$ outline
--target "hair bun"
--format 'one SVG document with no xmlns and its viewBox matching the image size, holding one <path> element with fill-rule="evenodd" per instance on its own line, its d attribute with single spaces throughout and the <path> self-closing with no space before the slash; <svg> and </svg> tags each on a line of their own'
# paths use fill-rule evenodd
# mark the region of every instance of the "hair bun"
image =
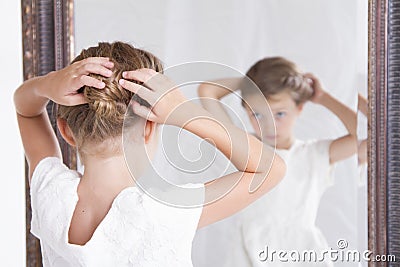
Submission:
<svg viewBox="0 0 400 267">
<path fill-rule="evenodd" d="M 296 102 L 300 103 L 304 102 L 308 100 L 312 97 L 313 93 L 314 92 L 312 87 L 306 78 L 300 73 L 295 73 L 285 78 L 283 84 L 287 87 L 292 88 L 292 92 L 291 93 L 295 100 L 296 98 Z"/>
<path fill-rule="evenodd" d="M 96 74 L 89 74 L 89 76 L 104 82 L 106 87 L 99 89 L 85 85 L 81 90 L 88 104 L 73 106 L 67 106 L 59 105 L 57 113 L 58 117 L 66 120 L 76 139 L 78 149 L 82 149 L 86 142 L 95 143 L 99 144 L 108 139 L 122 135 L 124 120 L 130 101 L 135 94 L 121 87 L 118 82 L 123 71 L 140 69 L 141 68 L 151 68 L 158 72 L 162 72 L 163 68 L 160 60 L 149 52 L 136 48 L 129 44 L 120 42 L 112 43 L 100 43 L 96 46 L 85 49 L 72 61 L 73 63 L 90 57 L 108 57 L 114 64 L 112 77 L 106 77 Z M 132 125 L 136 122 L 132 120 Z M 92 146 L 87 149 L 91 150 Z"/>
<path fill-rule="evenodd" d="M 102 117 L 111 118 L 117 113 L 115 112 L 116 108 L 115 105 L 111 101 L 97 100 L 92 101 L 94 102 L 89 103 L 90 108 L 94 110 L 96 115 Z"/>
<path fill-rule="evenodd" d="M 117 76 L 120 76 L 115 74 L 111 77 L 107 78 L 97 75 L 89 75 L 103 81 L 106 85 L 103 89 L 99 89 L 92 87 L 86 86 L 83 90 L 84 95 L 88 103 L 89 107 L 94 113 L 97 117 L 121 122 L 122 124 L 123 118 L 130 100 L 133 94 L 130 92 L 120 87 L 116 80 L 118 80 Z"/>
</svg>

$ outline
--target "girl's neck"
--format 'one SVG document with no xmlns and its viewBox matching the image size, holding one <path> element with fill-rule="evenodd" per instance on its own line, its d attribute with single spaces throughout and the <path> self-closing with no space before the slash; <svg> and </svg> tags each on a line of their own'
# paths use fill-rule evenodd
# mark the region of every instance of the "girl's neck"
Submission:
<svg viewBox="0 0 400 267">
<path fill-rule="evenodd" d="M 115 188 L 126 187 L 135 185 L 134 180 L 129 171 L 126 165 L 124 156 L 122 154 L 105 158 L 101 157 L 91 156 L 85 156 L 84 162 L 84 173 L 81 181 L 89 185 L 93 188 Z"/>
<path fill-rule="evenodd" d="M 290 135 L 287 139 L 283 140 L 278 144 L 276 144 L 276 149 L 285 150 L 289 150 L 291 148 L 295 141 L 295 139 L 294 135 Z"/>
</svg>

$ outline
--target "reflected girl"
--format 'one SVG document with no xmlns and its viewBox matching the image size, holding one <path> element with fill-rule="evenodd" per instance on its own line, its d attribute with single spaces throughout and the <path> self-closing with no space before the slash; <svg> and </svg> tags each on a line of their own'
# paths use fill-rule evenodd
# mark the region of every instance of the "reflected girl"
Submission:
<svg viewBox="0 0 400 267">
<path fill-rule="evenodd" d="M 226 86 L 231 90 L 215 85 L 206 83 L 200 85 L 198 92 L 204 106 L 211 112 L 218 113 L 221 120 L 230 121 L 229 117 L 218 100 L 233 90 L 241 89 L 244 106 L 257 136 L 264 142 L 277 148 L 277 152 L 287 163 L 287 172 L 285 178 L 270 194 L 265 196 L 244 210 L 240 220 L 240 228 L 241 244 L 235 248 L 242 248 L 244 253 L 232 252 L 228 266 L 242 266 L 243 259 L 238 259 L 236 255 L 245 255 L 248 266 L 312 266 L 313 262 L 296 263 L 292 262 L 282 262 L 276 255 L 271 257 L 271 252 L 283 250 L 289 252 L 293 250 L 300 251 L 313 250 L 317 253 L 329 248 L 324 236 L 315 224 L 317 211 L 322 194 L 333 183 L 331 171 L 334 164 L 355 154 L 357 150 L 356 125 L 356 113 L 326 92 L 320 81 L 312 74 L 303 74 L 294 63 L 280 57 L 262 59 L 252 66 L 246 74 L 259 88 L 269 103 L 273 117 L 262 110 L 264 99 L 260 99 L 253 91 L 249 91 L 239 78 L 224 79 L 213 82 Z M 301 141 L 294 136 L 294 126 L 307 100 L 320 105 L 328 109 L 341 120 L 349 134 L 333 140 L 315 140 Z M 332 262 L 327 258 L 320 266 L 332 266 Z M 273 131 L 275 122 L 276 132 Z M 320 127 L 324 127 L 323 121 Z"/>
</svg>

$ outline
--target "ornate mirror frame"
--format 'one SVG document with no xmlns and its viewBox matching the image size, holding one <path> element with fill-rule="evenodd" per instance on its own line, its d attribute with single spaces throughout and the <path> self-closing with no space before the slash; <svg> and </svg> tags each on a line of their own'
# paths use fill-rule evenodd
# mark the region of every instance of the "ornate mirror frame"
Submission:
<svg viewBox="0 0 400 267">
<path fill-rule="evenodd" d="M 375 255 L 395 255 L 400 262 L 400 89 L 400 0 L 369 0 L 369 26 L 369 39 L 368 81 L 369 85 L 368 146 L 368 247 Z M 68 64 L 72 58 L 74 41 L 73 0 L 21 0 L 22 13 L 23 65 L 24 79 L 46 74 L 51 71 L 60 69 Z M 41 266 L 40 242 L 30 233 L 31 209 L 27 173 L 26 169 L 26 246 L 27 266 Z M 76 168 L 76 162 L 75 151 L 64 142 L 58 133 L 57 135 L 62 147 L 64 162 L 72 168 Z M 368 266 L 395 266 L 397 263 L 370 262 Z M 55 130 L 54 110 L 50 103 L 48 109 Z"/>
</svg>

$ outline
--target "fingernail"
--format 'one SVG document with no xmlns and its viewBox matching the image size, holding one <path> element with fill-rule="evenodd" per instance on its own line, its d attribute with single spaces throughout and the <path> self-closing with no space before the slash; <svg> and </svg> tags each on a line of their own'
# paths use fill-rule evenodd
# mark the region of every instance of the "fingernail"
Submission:
<svg viewBox="0 0 400 267">
<path fill-rule="evenodd" d="M 127 73 L 125 72 L 123 72 L 122 74 L 122 78 L 123 76 L 125 78 Z"/>
<path fill-rule="evenodd" d="M 101 82 L 100 85 L 101 88 L 104 88 L 105 87 L 105 83 L 103 82 Z"/>
<path fill-rule="evenodd" d="M 119 82 L 120 85 L 123 85 L 124 83 L 124 79 L 120 79 Z"/>
<path fill-rule="evenodd" d="M 111 76 L 113 72 L 110 70 L 108 72 L 107 70 L 107 75 L 110 76 Z"/>
</svg>

